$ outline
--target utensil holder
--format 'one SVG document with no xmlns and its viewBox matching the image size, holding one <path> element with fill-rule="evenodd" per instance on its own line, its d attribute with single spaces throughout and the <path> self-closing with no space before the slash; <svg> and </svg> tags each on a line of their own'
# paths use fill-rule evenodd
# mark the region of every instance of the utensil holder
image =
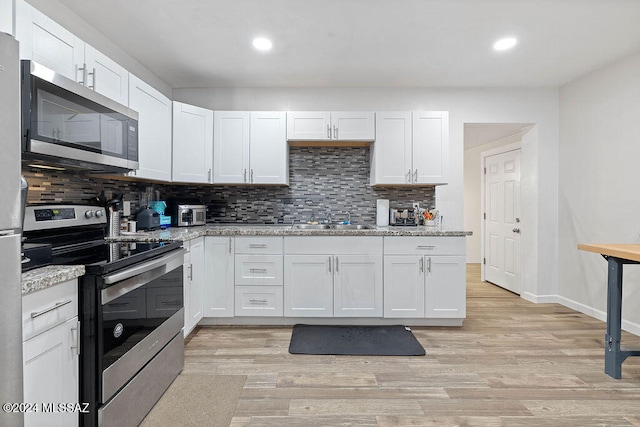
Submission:
<svg viewBox="0 0 640 427">
<path fill-rule="evenodd" d="M 116 237 L 120 235 L 121 226 L 120 223 L 120 212 L 118 211 L 112 211 L 114 212 L 110 212 L 108 228 L 109 232 L 109 237 Z"/>
</svg>

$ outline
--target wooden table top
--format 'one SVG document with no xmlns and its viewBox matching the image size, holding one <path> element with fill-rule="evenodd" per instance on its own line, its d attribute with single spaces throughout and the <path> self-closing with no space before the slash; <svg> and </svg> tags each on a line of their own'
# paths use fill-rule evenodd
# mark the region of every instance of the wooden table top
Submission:
<svg viewBox="0 0 640 427">
<path fill-rule="evenodd" d="M 578 244 L 578 249 L 580 250 L 592 252 L 623 259 L 640 262 L 640 244 Z"/>
</svg>

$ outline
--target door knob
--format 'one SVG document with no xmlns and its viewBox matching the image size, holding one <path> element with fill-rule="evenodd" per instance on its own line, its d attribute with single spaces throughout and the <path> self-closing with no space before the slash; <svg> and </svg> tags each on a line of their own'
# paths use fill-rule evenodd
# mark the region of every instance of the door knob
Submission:
<svg viewBox="0 0 640 427">
<path fill-rule="evenodd" d="M 513 231 L 515 233 L 520 233 L 520 229 L 518 228 L 513 228 L 512 232 Z"/>
</svg>

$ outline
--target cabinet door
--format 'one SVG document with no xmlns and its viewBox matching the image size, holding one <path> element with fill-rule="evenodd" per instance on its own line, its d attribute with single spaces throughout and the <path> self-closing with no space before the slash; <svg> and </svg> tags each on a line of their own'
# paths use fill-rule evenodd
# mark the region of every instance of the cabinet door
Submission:
<svg viewBox="0 0 640 427">
<path fill-rule="evenodd" d="M 189 307 L 190 305 L 190 315 L 191 319 L 190 323 L 195 327 L 203 316 L 203 303 L 204 281 L 204 272 L 205 254 L 204 237 L 200 237 L 195 239 L 191 240 L 190 245 L 190 285 L 191 289 Z"/>
<path fill-rule="evenodd" d="M 408 184 L 412 184 L 412 174 L 411 125 L 411 112 L 376 112 L 376 140 L 371 149 L 371 185 Z"/>
<path fill-rule="evenodd" d="M 392 255 L 384 257 L 384 317 L 389 318 L 419 318 L 424 317 L 425 311 L 425 292 L 424 257 L 415 255 Z"/>
<path fill-rule="evenodd" d="M 28 340 L 23 343 L 24 379 L 24 402 L 41 404 L 46 403 L 79 403 L 79 375 L 78 342 L 79 324 L 76 316 L 65 323 L 59 325 Z M 79 420 L 77 412 L 27 412 L 24 417 L 24 423 L 25 427 L 36 426 L 55 426 L 59 427 L 78 426 Z"/>
<path fill-rule="evenodd" d="M 139 169 L 130 174 L 137 177 L 165 181 L 171 181 L 171 158 L 172 146 L 171 142 L 172 136 L 171 128 L 172 124 L 172 105 L 169 99 L 134 75 L 130 74 L 129 89 L 129 107 L 139 113 Z"/>
<path fill-rule="evenodd" d="M 234 311 L 234 237 L 227 237 L 207 236 L 205 239 L 205 262 L 204 285 L 204 311 L 203 313 L 204 317 L 233 317 Z"/>
<path fill-rule="evenodd" d="M 15 2 L 12 0 L 0 0 L 0 11 L 3 11 L 0 14 L 0 31 L 11 35 L 15 35 L 14 23 L 15 13 Z"/>
<path fill-rule="evenodd" d="M 448 112 L 415 112 L 413 116 L 413 184 L 447 184 L 447 179 L 446 173 L 448 166 L 449 149 L 448 124 Z"/>
<path fill-rule="evenodd" d="M 333 257 L 329 255 L 285 255 L 284 260 L 284 316 L 297 317 L 333 317 Z"/>
<path fill-rule="evenodd" d="M 206 109 L 174 101 L 173 106 L 172 182 L 212 183 L 213 145 L 213 111 Z"/>
<path fill-rule="evenodd" d="M 342 255 L 334 257 L 334 317 L 378 317 L 383 315 L 383 268 L 382 256 L 366 255 Z"/>
<path fill-rule="evenodd" d="M 107 97 L 123 105 L 128 105 L 129 79 L 127 70 L 105 55 L 86 43 L 85 46 L 84 67 L 86 67 L 86 79 L 83 78 L 86 86 Z"/>
<path fill-rule="evenodd" d="M 288 146 L 286 138 L 286 116 L 284 112 L 251 112 L 250 125 L 250 174 L 249 181 L 254 184 L 288 184 Z"/>
<path fill-rule="evenodd" d="M 430 318 L 464 318 L 466 314 L 466 256 L 427 256 L 425 258 L 426 278 L 425 285 L 425 317 Z"/>
<path fill-rule="evenodd" d="M 16 37 L 20 44 L 20 59 L 30 59 L 58 73 L 76 81 L 81 77 L 82 73 L 77 71 L 84 62 L 84 42 L 60 25 L 24 1 L 16 2 L 17 9 L 16 20 Z"/>
<path fill-rule="evenodd" d="M 287 140 L 300 141 L 326 141 L 330 140 L 332 135 L 331 124 L 331 114 L 328 112 L 287 112 Z"/>
<path fill-rule="evenodd" d="M 332 139 L 343 141 L 371 141 L 375 140 L 375 113 L 371 112 L 331 112 Z"/>
<path fill-rule="evenodd" d="M 249 162 L 249 145 L 250 113 L 240 111 L 236 112 L 230 111 L 214 111 L 214 141 L 213 145 L 214 173 L 214 177 L 213 182 L 222 184 L 243 183 L 247 183 L 249 178 L 248 174 Z"/>
</svg>

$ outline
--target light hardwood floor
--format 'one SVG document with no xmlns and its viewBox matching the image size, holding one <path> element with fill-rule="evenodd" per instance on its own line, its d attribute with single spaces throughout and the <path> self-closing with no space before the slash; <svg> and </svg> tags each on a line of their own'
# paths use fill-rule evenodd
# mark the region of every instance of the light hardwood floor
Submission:
<svg viewBox="0 0 640 427">
<path fill-rule="evenodd" d="M 462 327 L 412 327 L 413 332 L 428 353 L 422 357 L 313 356 L 288 354 L 291 327 L 199 327 L 187 342 L 184 372 L 247 376 L 246 381 L 231 426 L 582 426 L 640 426 L 640 357 L 630 358 L 623 364 L 623 379 L 614 380 L 603 373 L 605 323 L 557 304 L 532 304 L 501 288 L 480 281 L 479 265 L 469 265 L 467 273 L 467 317 Z M 623 345 L 640 346 L 640 337 L 623 332 Z"/>
</svg>

